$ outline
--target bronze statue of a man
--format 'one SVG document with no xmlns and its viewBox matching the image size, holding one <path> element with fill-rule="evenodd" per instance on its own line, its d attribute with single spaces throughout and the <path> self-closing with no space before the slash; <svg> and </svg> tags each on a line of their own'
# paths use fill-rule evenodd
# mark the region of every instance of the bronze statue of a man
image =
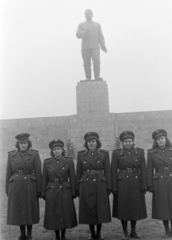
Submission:
<svg viewBox="0 0 172 240">
<path fill-rule="evenodd" d="M 100 24 L 92 20 L 93 16 L 93 12 L 89 9 L 88 8 L 85 12 L 85 16 L 86 20 L 85 22 L 79 24 L 76 34 L 77 38 L 82 38 L 82 57 L 83 59 L 86 78 L 86 80 L 91 80 L 91 60 L 92 58 L 95 80 L 101 80 L 100 77 L 100 47 L 105 52 L 107 52 L 107 47 L 106 49 L 105 41 Z"/>
</svg>

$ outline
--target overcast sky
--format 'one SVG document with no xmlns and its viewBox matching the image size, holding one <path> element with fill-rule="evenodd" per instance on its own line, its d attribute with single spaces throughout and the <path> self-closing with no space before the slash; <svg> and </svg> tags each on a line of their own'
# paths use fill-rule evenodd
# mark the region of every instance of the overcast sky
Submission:
<svg viewBox="0 0 172 240">
<path fill-rule="evenodd" d="M 84 12 L 87 9 L 92 9 L 94 14 L 93 20 L 101 24 L 108 51 L 107 54 L 101 51 L 101 77 L 108 83 L 109 95 L 110 112 L 130 112 L 145 111 L 168 110 L 172 110 L 172 0 L 71 0 L 3 0 L 1 3 L 1 47 L 0 51 L 1 60 L 0 117 L 1 119 L 58 116 L 63 116 L 76 114 L 76 86 L 79 81 L 85 79 L 85 77 L 81 55 L 81 40 L 76 38 L 76 31 L 79 23 L 85 21 Z"/>
</svg>

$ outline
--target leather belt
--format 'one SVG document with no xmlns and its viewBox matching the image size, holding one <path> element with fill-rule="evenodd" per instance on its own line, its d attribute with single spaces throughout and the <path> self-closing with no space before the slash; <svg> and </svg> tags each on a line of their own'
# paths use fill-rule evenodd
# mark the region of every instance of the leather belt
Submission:
<svg viewBox="0 0 172 240">
<path fill-rule="evenodd" d="M 50 179 L 49 182 L 52 183 L 61 184 L 68 181 L 67 177 L 66 179 L 57 178 L 53 178 L 55 179 Z"/>
<path fill-rule="evenodd" d="M 172 172 L 172 167 L 168 166 L 170 167 L 165 167 L 157 169 L 156 172 L 157 173 L 165 173 Z"/>
<path fill-rule="evenodd" d="M 103 170 L 90 170 L 88 171 L 84 171 L 84 174 L 91 175 L 97 175 L 102 173 L 103 174 L 104 174 Z"/>
<path fill-rule="evenodd" d="M 140 172 L 139 169 L 132 168 L 129 168 L 125 169 L 119 169 L 119 172 L 130 173 L 139 173 Z"/>
<path fill-rule="evenodd" d="M 14 173 L 15 174 L 21 175 L 25 175 L 34 174 L 34 170 L 21 170 L 17 169 Z"/>
</svg>

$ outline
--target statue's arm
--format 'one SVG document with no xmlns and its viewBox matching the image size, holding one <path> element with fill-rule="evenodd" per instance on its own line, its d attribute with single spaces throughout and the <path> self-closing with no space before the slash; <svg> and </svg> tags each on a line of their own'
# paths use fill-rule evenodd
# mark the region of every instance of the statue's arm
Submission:
<svg viewBox="0 0 172 240">
<path fill-rule="evenodd" d="M 100 46 L 103 51 L 107 52 L 107 47 L 106 49 L 104 34 L 103 36 L 102 30 L 100 24 L 99 24 L 98 28 L 98 32 L 99 42 Z"/>
<path fill-rule="evenodd" d="M 83 25 L 79 24 L 76 34 L 77 38 L 79 38 L 79 39 L 84 37 L 87 30 L 88 29 L 84 30 L 83 31 L 82 26 Z"/>
</svg>

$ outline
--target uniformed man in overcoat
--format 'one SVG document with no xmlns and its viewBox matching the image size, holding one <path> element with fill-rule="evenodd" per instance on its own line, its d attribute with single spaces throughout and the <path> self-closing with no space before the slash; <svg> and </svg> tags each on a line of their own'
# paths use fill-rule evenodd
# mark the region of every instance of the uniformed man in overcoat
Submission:
<svg viewBox="0 0 172 240">
<path fill-rule="evenodd" d="M 38 198 L 41 197 L 41 162 L 40 157 L 38 151 L 31 149 L 32 144 L 29 138 L 30 134 L 27 133 L 23 133 L 16 136 L 17 141 L 16 146 L 17 150 L 12 151 L 8 153 L 8 158 L 6 174 L 6 191 L 8 198 L 7 223 L 7 224 L 12 225 L 19 225 L 21 233 L 19 240 L 29 240 L 33 239 L 32 234 L 32 225 L 39 222 L 39 207 Z M 25 226 L 27 226 L 27 235 L 26 237 Z"/>
<path fill-rule="evenodd" d="M 155 219 L 162 220 L 164 225 L 165 231 L 165 237 L 167 238 L 172 237 L 172 145 L 168 138 L 167 139 L 167 134 L 166 130 L 162 129 L 158 129 L 152 133 L 152 137 L 154 141 L 152 149 L 148 150 L 147 164 L 148 180 L 148 190 L 153 193 L 152 206 L 152 218 Z M 170 222 L 171 228 L 169 225 Z"/>
<path fill-rule="evenodd" d="M 78 39 L 82 39 L 82 58 L 83 58 L 86 80 L 91 80 L 91 59 L 93 60 L 93 64 L 95 80 L 101 80 L 100 77 L 100 46 L 102 50 L 102 51 L 107 52 L 107 47 L 106 49 L 105 41 L 100 24 L 92 20 L 93 14 L 92 10 L 88 9 L 85 11 L 85 15 L 86 21 L 84 22 L 79 24 L 76 35 Z"/>
<path fill-rule="evenodd" d="M 75 148 L 73 144 L 70 139 L 69 139 L 66 145 L 67 149 L 67 156 L 72 158 L 75 159 Z"/>
<path fill-rule="evenodd" d="M 75 208 L 73 200 L 76 196 L 75 179 L 75 170 L 74 166 L 73 159 L 65 156 L 64 143 L 62 140 L 54 140 L 49 143 L 51 157 L 44 161 L 43 170 L 42 192 L 42 196 L 46 201 L 44 221 L 44 227 L 49 230 L 55 230 L 56 240 L 66 240 L 65 234 L 67 229 L 73 228 L 77 226 L 77 221 Z M 60 229 L 61 231 L 61 237 L 60 234 Z"/>
<path fill-rule="evenodd" d="M 123 147 L 119 149 L 113 151 L 112 156 L 111 168 L 112 180 L 112 191 L 114 195 L 113 206 L 113 212 L 112 216 L 121 220 L 122 225 L 124 234 L 122 238 L 124 240 L 128 240 L 130 237 L 139 239 L 141 237 L 136 232 L 136 221 L 143 219 L 147 217 L 146 205 L 145 200 L 145 195 L 147 187 L 147 179 L 146 164 L 143 149 L 134 147 L 134 133 L 130 131 L 126 131 L 121 133 L 119 138 L 122 143 Z M 131 220 L 131 232 L 129 236 L 127 226 L 127 220 Z"/>
<path fill-rule="evenodd" d="M 76 188 L 79 198 L 79 224 L 88 224 L 90 228 L 91 234 L 90 240 L 96 239 L 100 240 L 104 239 L 101 234 L 102 223 L 107 223 L 111 221 L 110 211 L 109 196 L 111 192 L 111 181 L 110 166 L 109 155 L 108 151 L 101 149 L 101 143 L 99 139 L 99 135 L 94 132 L 89 132 L 84 135 L 85 145 L 85 150 L 79 152 L 77 158 L 76 186 Z M 97 227 L 97 232 L 95 232 L 95 224 Z"/>
</svg>

